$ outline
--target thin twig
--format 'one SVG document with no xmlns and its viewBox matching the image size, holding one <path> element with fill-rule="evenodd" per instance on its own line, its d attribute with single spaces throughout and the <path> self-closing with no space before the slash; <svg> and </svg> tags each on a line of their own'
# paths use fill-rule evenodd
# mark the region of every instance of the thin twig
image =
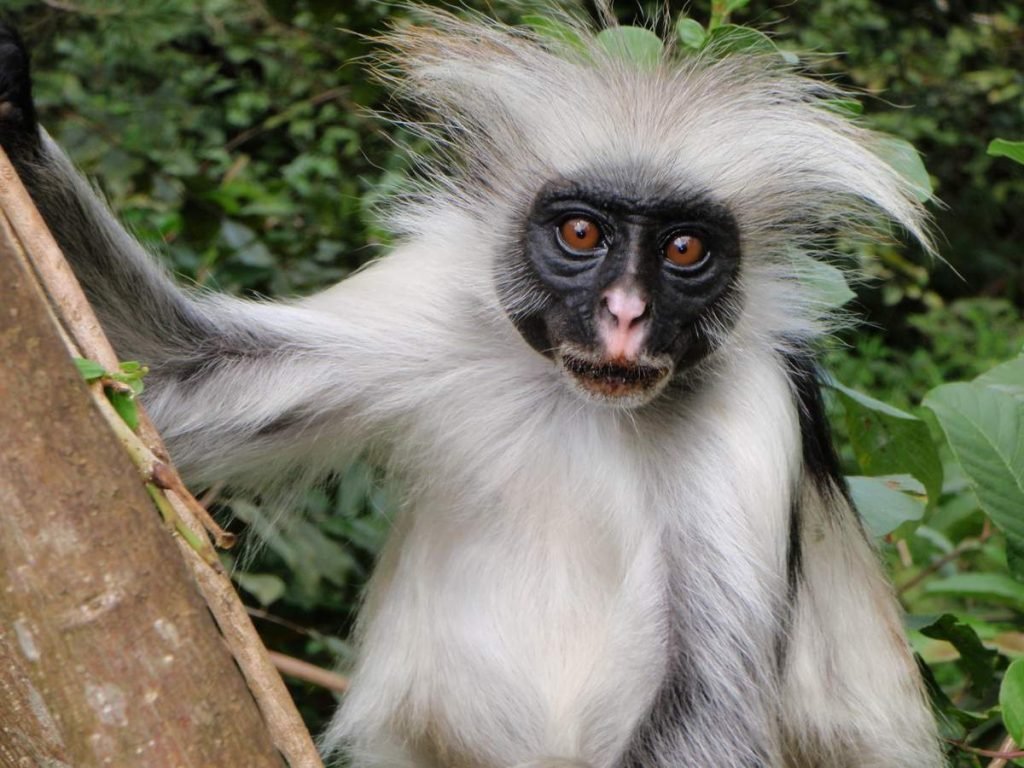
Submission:
<svg viewBox="0 0 1024 768">
<path fill-rule="evenodd" d="M 273 651 L 268 651 L 270 658 L 280 673 L 301 680 L 337 693 L 346 693 L 349 683 L 347 678 L 341 675 L 293 657 Z"/>
<path fill-rule="evenodd" d="M 280 617 L 262 609 L 247 605 L 246 610 L 249 616 L 255 618 L 269 622 L 290 630 L 298 634 L 310 637 L 316 637 L 321 635 L 317 631 Z"/>
<path fill-rule="evenodd" d="M 1008 733 L 998 748 L 998 752 L 1003 753 L 1003 756 L 997 757 L 990 762 L 987 768 L 1004 768 L 1007 764 L 1008 758 L 1004 755 L 1017 751 L 1015 749 L 1016 745 L 1015 741 L 1011 735 Z"/>
<path fill-rule="evenodd" d="M 264 719 L 270 729 L 275 746 L 286 756 L 291 768 L 323 768 L 317 752 L 282 679 L 276 670 L 267 650 L 260 640 L 232 584 L 223 570 L 206 567 L 197 552 L 179 539 L 179 549 L 190 565 L 197 584 L 260 709 Z M 189 516 L 189 510 L 174 493 L 168 496 L 178 514 L 198 535 L 202 535 L 203 529 L 200 523 Z"/>
<path fill-rule="evenodd" d="M 84 357 L 94 360 L 108 370 L 115 371 L 118 367 L 117 356 L 102 330 L 99 321 L 78 285 L 73 273 L 39 213 L 33 204 L 16 171 L 0 149 L 0 206 L 9 221 L 16 238 L 27 255 L 29 263 L 44 289 L 54 308 Z"/>
<path fill-rule="evenodd" d="M 945 740 L 958 749 L 972 754 L 1004 760 L 1013 760 L 1024 757 L 1024 750 L 1016 750 L 1012 749 L 1013 742 L 1010 740 L 1011 749 L 1006 751 L 1002 751 L 1002 744 L 999 750 L 991 750 L 970 746 L 961 741 L 950 739 Z"/>
<path fill-rule="evenodd" d="M 349 682 L 347 677 L 280 653 L 270 651 L 270 656 L 278 670 L 282 673 L 339 693 L 347 691 Z M 282 618 L 262 609 L 246 605 L 246 610 L 249 616 L 272 623 L 308 637 L 318 638 L 323 636 L 317 631 Z"/>
<path fill-rule="evenodd" d="M 237 536 L 233 533 L 224 530 L 213 518 L 204 505 L 197 501 L 184 485 L 180 477 L 176 472 L 172 472 L 167 479 L 168 484 L 166 488 L 178 496 L 184 504 L 188 506 L 191 512 L 202 524 L 205 529 L 213 536 L 216 546 L 223 549 L 230 549 L 237 543 Z"/>
<path fill-rule="evenodd" d="M 216 502 L 224 488 L 224 482 L 218 481 L 205 490 L 197 500 L 204 509 L 209 510 L 212 505 Z"/>
<path fill-rule="evenodd" d="M 897 594 L 902 595 L 922 582 L 947 564 L 954 561 L 968 552 L 978 549 L 992 534 L 992 529 L 986 529 L 977 537 L 963 540 L 951 551 L 935 560 L 902 585 L 897 588 Z"/>
<path fill-rule="evenodd" d="M 41 0 L 43 4 L 50 8 L 64 12 L 86 16 L 99 17 L 118 15 L 130 14 L 132 12 L 119 3 L 117 7 L 104 9 L 91 7 L 87 8 L 79 6 L 65 0 Z"/>
<path fill-rule="evenodd" d="M 192 549 L 202 556 L 207 565 L 216 568 L 220 566 L 215 553 L 210 556 L 208 552 L 213 553 L 209 546 L 209 542 L 202 537 L 195 536 L 189 528 L 182 522 L 169 498 L 162 492 L 160 488 L 152 483 L 147 483 L 145 487 L 151 498 L 164 520 L 172 530 L 181 535 Z"/>
<path fill-rule="evenodd" d="M 282 109 L 271 114 L 259 123 L 240 132 L 225 143 L 224 150 L 229 153 L 259 135 L 273 129 L 284 122 L 288 115 L 299 108 L 307 105 L 312 106 L 318 106 L 327 102 L 340 99 L 344 96 L 348 89 L 340 86 L 336 86 L 305 98 L 290 103 Z"/>
</svg>

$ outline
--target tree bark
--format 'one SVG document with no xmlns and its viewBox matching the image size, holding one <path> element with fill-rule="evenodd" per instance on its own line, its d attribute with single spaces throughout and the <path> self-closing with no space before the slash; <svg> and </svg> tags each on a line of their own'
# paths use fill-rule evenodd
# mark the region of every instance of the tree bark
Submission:
<svg viewBox="0 0 1024 768">
<path fill-rule="evenodd" d="M 68 356 L 43 294 L 14 252 L 16 245 L 0 226 L 0 488 L 0 768 L 90 768 L 97 765 L 118 768 L 280 768 L 285 764 L 271 743 L 258 710 L 172 540 L 155 511 L 134 466 L 120 448 Z"/>
</svg>

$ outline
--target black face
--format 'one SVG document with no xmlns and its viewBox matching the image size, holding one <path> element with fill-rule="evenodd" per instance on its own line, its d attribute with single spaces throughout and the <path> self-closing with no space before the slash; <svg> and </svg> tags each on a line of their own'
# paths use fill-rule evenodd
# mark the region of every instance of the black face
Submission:
<svg viewBox="0 0 1024 768">
<path fill-rule="evenodd" d="M 679 196 L 623 193 L 623 184 L 610 185 L 595 181 L 558 181 L 547 184 L 535 198 L 523 232 L 521 253 L 538 293 L 548 298 L 543 307 L 529 314 L 512 317 L 522 335 L 534 348 L 557 361 L 578 387 L 591 396 L 625 405 L 648 402 L 673 375 L 706 357 L 715 345 L 708 328 L 728 328 L 735 322 L 737 281 L 740 256 L 739 235 L 735 220 L 722 205 L 704 195 Z"/>
</svg>

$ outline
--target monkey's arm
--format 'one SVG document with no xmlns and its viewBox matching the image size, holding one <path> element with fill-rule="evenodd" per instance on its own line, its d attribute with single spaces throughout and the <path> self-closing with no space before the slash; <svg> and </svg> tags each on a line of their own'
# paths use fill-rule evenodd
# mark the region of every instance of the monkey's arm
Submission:
<svg viewBox="0 0 1024 768">
<path fill-rule="evenodd" d="M 388 367 L 402 352 L 395 347 L 395 334 L 379 317 L 386 309 L 386 297 L 361 297 L 355 285 L 351 312 L 330 314 L 298 306 L 251 302 L 184 291 L 123 227 L 59 148 L 36 123 L 25 52 L 14 33 L 0 27 L 0 144 L 7 152 L 78 277 L 121 358 L 141 361 L 151 367 L 144 401 L 189 481 L 228 479 L 239 485 L 262 488 L 285 476 L 292 481 L 301 463 L 304 472 L 317 473 L 337 464 L 339 443 L 354 450 L 386 419 Z"/>
<path fill-rule="evenodd" d="M 386 311 L 386 298 L 362 296 L 356 279 L 347 294 L 348 312 L 330 314 L 296 305 L 245 301 L 221 295 L 186 292 L 176 285 L 163 268 L 122 227 L 54 143 L 44 134 L 39 151 L 29 161 L 22 157 L 17 166 L 34 199 L 83 286 L 120 358 L 150 365 L 144 402 L 167 440 L 175 460 L 191 481 L 205 482 L 228 478 L 241 485 L 263 488 L 277 475 L 328 470 L 338 462 L 339 437 L 344 434 L 344 446 L 357 451 L 388 409 L 387 369 L 399 355 L 394 334 L 373 319 Z M 382 417 L 375 420 L 365 415 L 372 411 Z"/>
<path fill-rule="evenodd" d="M 787 570 L 788 589 L 787 630 L 782 661 L 782 713 L 787 766 L 798 768 L 827 765 L 833 768 L 936 768 L 943 764 L 939 743 L 914 660 L 902 631 L 900 610 L 849 494 L 833 441 L 820 387 L 821 375 L 812 351 L 786 355 L 785 362 L 799 422 L 803 463 L 792 493 Z"/>
<path fill-rule="evenodd" d="M 917 669 L 903 633 L 899 609 L 874 552 L 856 519 L 856 513 L 838 490 L 828 495 L 806 482 L 800 503 L 802 536 L 801 575 L 797 581 L 783 691 L 786 715 L 785 730 L 791 763 L 796 766 L 827 765 L 839 768 L 936 768 L 944 763 Z"/>
</svg>

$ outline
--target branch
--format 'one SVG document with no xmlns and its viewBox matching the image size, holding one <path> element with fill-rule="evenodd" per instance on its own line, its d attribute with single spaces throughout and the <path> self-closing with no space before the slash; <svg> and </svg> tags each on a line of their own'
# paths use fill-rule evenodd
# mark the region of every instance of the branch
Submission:
<svg viewBox="0 0 1024 768">
<path fill-rule="evenodd" d="M 341 675 L 293 657 L 272 651 L 268 651 L 269 655 L 276 668 L 283 674 L 338 693 L 346 693 L 349 683 L 347 678 Z"/>
<path fill-rule="evenodd" d="M 350 681 L 344 676 L 280 653 L 268 651 L 275 666 L 281 673 L 339 693 L 347 691 Z M 273 623 L 297 633 L 314 638 L 323 637 L 319 632 L 274 615 L 263 609 L 246 606 L 246 610 L 249 616 Z"/>
<path fill-rule="evenodd" d="M 945 739 L 949 743 L 962 751 L 982 756 L 989 757 L 1004 761 L 1013 760 L 1024 757 L 1024 750 L 1013 750 L 1014 741 L 1008 737 L 1001 745 L 999 750 L 989 750 L 968 745 L 962 741 L 951 739 Z M 1009 751 L 1003 751 L 1006 745 L 1009 745 Z M 999 763 L 992 763 L 998 768 Z"/>
<path fill-rule="evenodd" d="M 903 584 L 898 587 L 896 591 L 898 595 L 902 595 L 922 582 L 931 575 L 935 573 L 947 564 L 954 561 L 963 555 L 978 548 L 992 535 L 991 527 L 986 527 L 978 537 L 961 541 L 955 548 L 935 560 Z"/>
<path fill-rule="evenodd" d="M 1006 756 L 1018 752 L 1018 756 L 1024 756 L 1019 751 L 1015 749 L 1016 744 L 1012 736 L 1007 734 L 1003 741 L 998 748 L 1000 756 L 995 758 L 989 763 L 988 768 L 1003 768 L 1006 766 L 1008 759 L 1014 759 Z"/>
<path fill-rule="evenodd" d="M 338 100 L 344 97 L 348 90 L 344 87 L 337 86 L 291 103 L 281 110 L 273 113 L 268 116 L 259 123 L 240 132 L 225 143 L 224 150 L 229 153 L 256 137 L 286 122 L 289 115 L 307 105 L 315 107 L 330 101 Z"/>
<path fill-rule="evenodd" d="M 90 387 L 95 401 L 140 471 L 142 481 L 162 490 L 169 505 L 160 504 L 164 515 L 180 535 L 175 538 L 213 616 L 256 701 L 273 743 L 293 768 L 322 768 L 322 764 L 307 730 L 216 555 L 207 536 L 209 516 L 187 490 L 168 457 L 167 450 L 147 415 L 140 407 L 140 436 L 131 432 L 102 395 L 100 386 Z M 17 258 L 26 260 L 52 303 L 51 309 L 65 330 L 64 339 L 72 355 L 93 359 L 112 372 L 118 369 L 117 357 L 61 252 L 5 154 L 0 149 L 0 207 L 15 237 Z M 227 542 L 224 532 L 214 525 L 214 535 Z"/>
</svg>

